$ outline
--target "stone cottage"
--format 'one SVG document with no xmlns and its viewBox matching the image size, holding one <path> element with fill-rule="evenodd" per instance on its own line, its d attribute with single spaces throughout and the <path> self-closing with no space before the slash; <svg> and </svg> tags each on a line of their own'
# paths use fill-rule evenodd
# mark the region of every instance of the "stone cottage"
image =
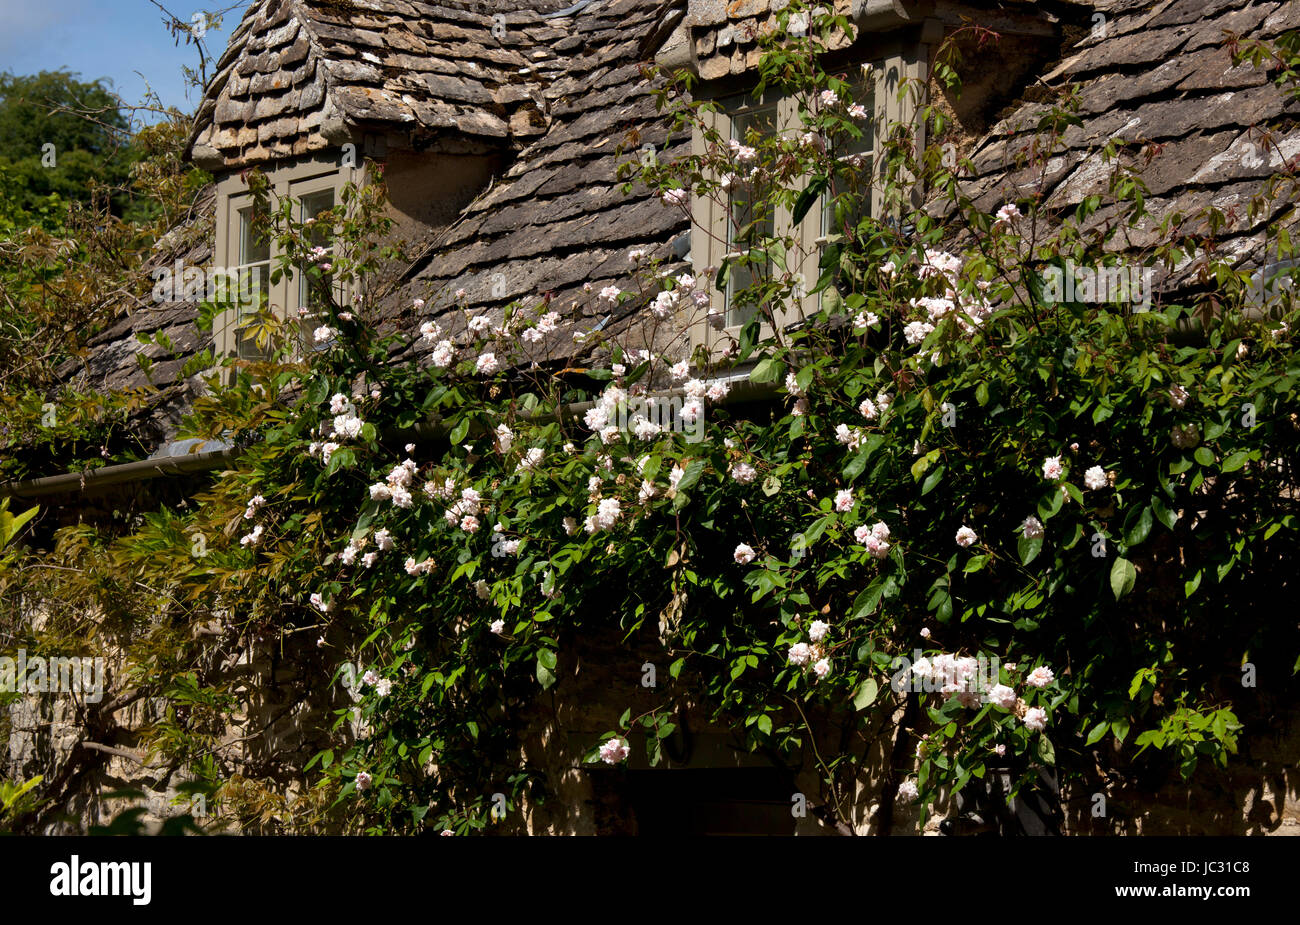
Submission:
<svg viewBox="0 0 1300 925">
<path fill-rule="evenodd" d="M 307 298 L 300 278 L 268 279 L 274 248 L 257 240 L 246 171 L 256 166 L 305 219 L 334 204 L 374 164 L 383 165 L 395 235 L 407 245 L 411 260 L 394 274 L 385 323 L 405 332 L 463 309 L 492 312 L 517 299 L 546 292 L 565 320 L 555 339 L 580 358 L 573 331 L 633 329 L 645 308 L 631 302 L 605 313 L 581 293 L 626 280 L 629 249 L 640 249 L 697 268 L 719 264 L 729 250 L 726 223 L 703 202 L 674 210 L 641 186 L 624 193 L 617 165 L 640 155 L 666 160 L 690 150 L 692 139 L 672 136 L 655 106 L 650 62 L 696 74 L 699 94 L 722 104 L 714 128 L 739 138 L 749 125 L 793 119 L 791 100 L 752 94 L 759 38 L 772 30 L 781 0 L 255 0 L 234 32 L 195 117 L 188 155 L 216 180 L 194 216 L 160 243 L 148 269 L 218 267 L 262 274 L 270 304 L 287 318 Z M 1162 217 L 1208 205 L 1241 213 L 1260 180 L 1300 153 L 1299 112 L 1258 69 L 1233 65 L 1226 37 L 1270 38 L 1300 26 L 1300 6 L 1287 0 L 833 0 L 860 32 L 833 53 L 835 66 L 874 65 L 857 90 L 880 128 L 861 143 L 867 157 L 886 124 L 917 120 L 916 105 L 896 98 L 900 79 L 925 82 L 940 42 L 974 22 L 1002 36 L 996 46 L 964 39 L 963 96 L 951 98 L 932 82 L 930 98 L 954 120 L 943 143 L 977 169 L 961 179 L 963 191 L 988 212 L 1042 181 L 1048 209 L 1069 210 L 1108 182 L 1103 150 L 1114 138 L 1155 146 L 1148 172 L 1150 222 L 1129 232 L 1135 242 L 1154 234 Z M 684 713 L 678 747 L 659 770 L 633 764 L 621 783 L 579 760 L 592 736 L 613 725 L 632 693 L 611 702 L 602 693 L 621 670 L 633 692 L 643 659 L 611 640 L 593 641 L 579 661 L 604 669 L 575 671 L 557 686 L 558 711 L 537 717 L 528 748 L 547 765 L 560 798 L 520 824 L 530 832 L 833 832 L 815 810 L 792 816 L 790 795 L 813 791 L 810 765 L 793 774 L 735 748 L 731 733 Z M 178 417 L 201 389 L 210 356 L 257 357 L 235 311 L 200 332 L 194 300 L 175 297 L 128 311 L 95 338 L 87 358 L 67 364 L 66 376 L 84 389 L 156 388 L 151 413 L 137 424 L 155 449 L 149 459 L 83 474 L 54 472 L 0 491 L 57 508 L 64 523 L 116 505 L 181 499 L 239 452 L 236 446 L 175 440 Z M 1293 716 L 1258 768 L 1215 794 L 1145 796 L 1102 827 L 1089 817 L 1087 792 L 1022 801 L 1003 831 L 1296 832 L 1299 742 Z M 122 739 L 94 752 L 67 810 L 93 820 L 107 813 L 94 794 L 109 781 L 139 780 L 159 795 L 151 809 L 165 815 L 169 776 L 142 767 L 129 751 L 130 725 L 148 718 L 147 705 L 132 704 L 110 724 Z M 1044 171 L 1019 162 L 1045 108 L 1044 90 L 1069 83 L 1080 87 L 1080 118 Z M 7 760 L 15 773 L 59 773 L 76 750 L 77 734 L 42 737 L 15 721 Z M 314 752 L 312 726 L 336 700 L 277 721 L 274 737 L 286 768 Z M 690 343 L 713 352 L 746 320 L 725 291 L 710 294 L 720 323 L 693 328 Z M 850 827 L 862 834 L 909 828 L 882 808 L 872 781 L 862 781 Z M 1264 216 L 1223 231 L 1243 266 L 1265 270 Z M 1191 268 L 1160 271 L 1153 285 L 1164 294 L 1199 285 Z M 246 724 L 277 712 L 273 693 L 250 694 Z M 296 670 L 252 655 L 244 667 L 252 672 Z M 890 741 L 882 739 L 870 765 L 890 761 Z M 1269 145 L 1259 131 L 1282 126 Z"/>
</svg>

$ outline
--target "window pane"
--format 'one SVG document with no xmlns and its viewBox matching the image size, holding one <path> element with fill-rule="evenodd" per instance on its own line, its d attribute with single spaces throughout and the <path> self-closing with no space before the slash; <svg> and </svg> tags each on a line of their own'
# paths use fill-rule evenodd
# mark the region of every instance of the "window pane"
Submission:
<svg viewBox="0 0 1300 925">
<path fill-rule="evenodd" d="M 268 358 L 268 354 L 256 344 L 253 331 L 243 326 L 254 320 L 255 316 L 264 304 L 268 293 L 270 262 L 240 267 L 238 286 L 234 294 L 238 300 L 237 315 L 237 327 L 235 333 L 237 356 L 242 359 L 257 360 Z"/>
<path fill-rule="evenodd" d="M 832 178 L 830 190 L 822 198 L 821 232 L 823 236 L 842 235 L 856 228 L 863 219 L 871 216 L 874 191 L 875 143 L 877 137 L 875 83 L 874 77 L 859 80 L 854 86 L 852 103 L 860 104 L 867 112 L 867 118 L 852 121 L 862 134 L 858 139 L 847 132 L 839 137 L 834 155 L 842 167 Z M 837 294 L 846 295 L 849 287 L 841 272 L 836 271 L 832 285 Z M 851 202 L 842 202 L 840 216 L 836 217 L 835 198 L 851 192 Z M 833 303 L 827 301 L 828 296 L 834 299 L 835 294 L 825 290 L 820 300 L 822 308 L 829 308 Z"/>
<path fill-rule="evenodd" d="M 755 221 L 755 200 L 761 201 L 763 191 L 755 188 L 741 177 L 737 177 L 729 191 L 730 218 L 728 222 L 728 253 L 745 251 L 765 238 L 775 236 L 774 221 L 771 211 Z M 735 295 L 750 287 L 757 279 L 771 277 L 771 260 L 762 265 L 742 265 L 733 262 L 729 278 L 725 325 L 738 326 L 747 323 L 755 314 L 756 306 L 752 304 L 737 306 L 733 303 Z M 776 133 L 777 108 L 773 103 L 732 112 L 732 140 L 740 144 L 751 145 L 757 141 L 757 137 L 770 137 Z M 742 240 L 736 237 L 737 231 L 745 232 Z"/>
<path fill-rule="evenodd" d="M 268 261 L 270 257 L 270 240 L 255 225 L 254 207 L 250 207 L 239 210 L 240 243 L 239 247 L 240 251 L 239 264 L 244 265 Z"/>
<path fill-rule="evenodd" d="M 300 203 L 300 220 L 305 222 L 310 219 L 317 219 L 320 214 L 334 207 L 334 192 L 332 189 L 308 194 L 302 197 Z M 308 232 L 308 236 L 314 245 L 327 246 L 331 228 L 327 223 L 322 223 Z"/>
<path fill-rule="evenodd" d="M 862 81 L 855 87 L 854 102 L 862 105 L 870 115 L 867 119 L 854 122 L 862 131 L 862 138 L 854 138 L 846 134 L 840 140 L 835 154 L 846 170 L 854 174 L 858 201 L 853 211 L 836 223 L 833 207 L 833 197 L 851 189 L 846 173 L 838 173 L 833 179 L 830 193 L 824 197 L 822 234 L 844 233 L 846 227 L 855 226 L 863 218 L 871 215 L 873 157 L 876 132 L 874 81 Z"/>
<path fill-rule="evenodd" d="M 332 209 L 335 203 L 334 190 L 330 189 L 303 195 L 300 200 L 300 220 L 305 222 L 310 219 L 317 219 L 320 213 Z M 322 300 L 318 294 L 314 294 L 310 291 L 309 280 L 306 271 L 299 271 L 298 303 L 317 311 L 323 307 Z M 306 231 L 306 236 L 312 246 L 328 248 L 332 247 L 332 226 L 327 222 L 320 222 Z M 304 343 L 310 342 L 308 338 Z"/>
</svg>

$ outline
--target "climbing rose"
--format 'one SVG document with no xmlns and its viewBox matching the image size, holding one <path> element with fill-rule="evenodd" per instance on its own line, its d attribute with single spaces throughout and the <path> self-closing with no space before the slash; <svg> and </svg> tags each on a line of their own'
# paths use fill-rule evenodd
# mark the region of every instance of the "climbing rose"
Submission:
<svg viewBox="0 0 1300 925">
<path fill-rule="evenodd" d="M 743 462 L 738 462 L 732 467 L 731 474 L 733 479 L 742 484 L 749 484 L 753 482 L 756 476 L 756 470 L 751 466 Z"/>
<path fill-rule="evenodd" d="M 747 564 L 755 559 L 755 551 L 748 545 L 743 543 L 737 545 L 733 554 L 735 562 L 742 565 Z"/>
<path fill-rule="evenodd" d="M 1060 456 L 1053 456 L 1045 459 L 1042 467 L 1044 478 L 1054 481 L 1060 479 L 1063 473 L 1063 468 Z"/>
<path fill-rule="evenodd" d="M 1045 532 L 1044 527 L 1040 520 L 1035 516 L 1031 515 L 1025 519 L 1022 525 L 1022 531 L 1024 538 L 1032 540 L 1042 538 Z"/>
<path fill-rule="evenodd" d="M 822 640 L 825 636 L 829 629 L 829 624 L 823 621 L 815 620 L 809 625 L 809 638 L 815 642 Z"/>
<path fill-rule="evenodd" d="M 1045 687 L 1054 680 L 1054 675 L 1050 668 L 1043 666 L 1039 666 L 1033 670 L 1026 679 L 1026 683 L 1031 686 L 1039 688 Z"/>
<path fill-rule="evenodd" d="M 599 753 L 602 760 L 611 765 L 618 763 L 626 759 L 630 753 L 630 748 L 619 738 L 612 738 L 601 746 Z"/>
<path fill-rule="evenodd" d="M 919 791 L 916 782 L 908 778 L 900 784 L 897 791 L 897 798 L 904 802 L 912 802 L 918 797 Z"/>
<path fill-rule="evenodd" d="M 1084 477 L 1084 482 L 1086 487 L 1091 490 L 1099 490 L 1107 487 L 1108 483 L 1107 472 L 1100 466 L 1093 466 L 1086 471 Z"/>
<path fill-rule="evenodd" d="M 430 355 L 430 360 L 435 367 L 444 368 L 450 365 L 454 359 L 455 353 L 455 349 L 449 340 L 442 340 L 437 345 Z"/>
<path fill-rule="evenodd" d="M 978 537 L 974 530 L 964 525 L 956 532 L 956 541 L 960 547 L 968 547 L 977 541 Z"/>
<path fill-rule="evenodd" d="M 1046 712 L 1042 708 L 1034 707 L 1027 710 L 1023 719 L 1023 725 L 1032 731 L 1040 731 L 1044 729 L 1046 724 L 1047 716 Z"/>
<path fill-rule="evenodd" d="M 811 648 L 805 643 L 797 643 L 790 647 L 788 654 L 788 663 L 796 665 L 806 665 L 811 657 Z"/>
<path fill-rule="evenodd" d="M 828 659 L 822 658 L 813 665 L 813 670 L 818 679 L 823 679 L 828 676 L 831 670 L 831 665 Z"/>
<path fill-rule="evenodd" d="M 989 701 L 998 707 L 1009 711 L 1014 709 L 1017 698 L 1015 691 L 1011 688 L 1005 685 L 997 684 L 990 689 L 988 695 Z"/>
<path fill-rule="evenodd" d="M 361 771 L 356 774 L 356 787 L 360 790 L 368 790 L 372 785 L 372 777 L 367 772 Z"/>
<path fill-rule="evenodd" d="M 499 619 L 491 622 L 489 629 L 494 634 L 501 635 L 504 631 L 504 624 L 503 620 Z"/>
<path fill-rule="evenodd" d="M 855 504 L 855 501 L 850 490 L 846 489 L 842 489 L 836 493 L 834 501 L 834 507 L 837 512 L 846 513 L 852 510 Z"/>
</svg>

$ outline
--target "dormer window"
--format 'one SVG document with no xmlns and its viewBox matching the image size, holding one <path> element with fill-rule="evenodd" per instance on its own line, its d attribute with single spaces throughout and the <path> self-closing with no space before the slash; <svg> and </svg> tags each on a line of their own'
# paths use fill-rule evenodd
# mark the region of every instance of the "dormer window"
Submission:
<svg viewBox="0 0 1300 925">
<path fill-rule="evenodd" d="M 258 206 L 245 181 L 237 174 L 218 181 L 216 248 L 213 264 L 231 280 L 228 289 L 233 306 L 214 321 L 214 341 L 221 354 L 247 360 L 266 359 L 265 337 L 260 337 L 255 317 L 264 304 L 276 318 L 286 321 L 298 318 L 300 306 L 315 314 L 323 307 L 310 289 L 308 276 L 301 267 L 290 267 L 273 279 L 280 266 L 282 255 L 273 234 L 267 234 L 267 216 L 254 214 Z M 295 217 L 301 222 L 313 220 L 342 200 L 343 187 L 354 180 L 357 169 L 321 157 L 264 170 L 270 187 L 270 208 L 287 199 L 294 201 Z M 310 243 L 329 252 L 333 245 L 329 228 L 323 223 L 305 230 Z M 309 317 L 303 324 L 302 348 L 312 349 L 311 330 L 315 323 Z M 340 285 L 334 297 L 341 300 L 349 296 Z"/>
<path fill-rule="evenodd" d="M 903 80 L 920 81 L 924 75 L 924 57 L 918 49 L 914 54 L 899 53 L 873 61 L 869 71 L 855 65 L 858 78 L 845 105 L 861 105 L 869 117 L 857 122 L 862 137 L 842 137 L 837 157 L 863 176 L 873 178 L 870 190 L 846 211 L 847 202 L 836 203 L 836 196 L 844 191 L 842 179 L 822 196 L 820 206 L 809 210 L 796 225 L 791 207 L 779 203 L 761 215 L 755 204 L 764 201 L 764 191 L 742 181 L 729 187 L 725 198 L 696 196 L 692 202 L 692 214 L 699 231 L 693 235 L 693 262 L 697 268 L 728 266 L 726 292 L 712 290 L 709 311 L 713 324 L 701 316 L 692 326 L 692 347 L 703 345 L 713 355 L 738 336 L 759 308 L 741 296 L 755 281 L 771 277 L 781 263 L 804 278 L 807 290 L 814 288 L 820 274 L 820 258 L 826 244 L 865 217 L 883 214 L 884 192 L 877 146 L 893 124 L 916 121 L 917 107 L 909 94 L 900 102 L 898 91 Z M 804 131 L 797 98 L 769 91 L 761 97 L 745 93 L 713 96 L 719 112 L 702 114 L 711 129 L 734 144 L 749 144 L 761 136 L 797 136 Z M 788 304 L 776 313 L 776 321 L 784 328 L 815 312 L 838 292 L 827 292 Z M 746 261 L 741 257 L 761 240 L 788 237 L 794 242 L 794 251 L 785 255 L 785 260 Z M 694 152 L 704 154 L 704 139 L 696 137 Z M 762 325 L 763 335 L 771 334 L 766 323 Z"/>
</svg>

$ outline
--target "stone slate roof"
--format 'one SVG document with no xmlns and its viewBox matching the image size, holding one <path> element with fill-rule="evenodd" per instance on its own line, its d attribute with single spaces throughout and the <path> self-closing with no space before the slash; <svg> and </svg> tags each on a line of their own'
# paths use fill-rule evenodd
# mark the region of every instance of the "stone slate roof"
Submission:
<svg viewBox="0 0 1300 925">
<path fill-rule="evenodd" d="M 563 0 L 449 0 L 268 0 L 254 4 L 234 31 L 197 116 L 191 143 L 194 159 L 206 168 L 233 168 L 301 155 L 348 141 L 361 131 L 394 127 L 423 145 L 471 138 L 497 144 L 537 135 L 545 125 L 537 95 L 565 66 L 554 45 L 566 36 L 568 20 L 552 16 L 567 5 Z"/>
<path fill-rule="evenodd" d="M 1104 33 L 1090 32 L 1071 54 L 1043 79 L 1051 86 L 1072 83 L 1081 86 L 1081 125 L 1069 127 L 1061 138 L 1065 151 L 1050 158 L 1045 168 L 1023 163 L 1038 121 L 1050 106 L 1036 102 L 1023 105 L 998 123 L 973 149 L 974 177 L 960 185 L 982 211 L 994 212 L 1001 204 L 1033 195 L 1041 173 L 1046 175 L 1042 195 L 1050 215 L 1066 213 L 1091 194 L 1105 194 L 1112 168 L 1101 152 L 1112 138 L 1149 145 L 1144 153 L 1135 149 L 1125 153 L 1123 162 L 1140 166 L 1152 154 L 1141 175 L 1150 192 L 1146 205 L 1152 216 L 1107 245 L 1111 250 L 1142 249 L 1157 242 L 1159 222 L 1176 211 L 1191 219 L 1208 205 L 1235 216 L 1235 223 L 1224 232 L 1226 251 L 1242 266 L 1259 266 L 1265 227 L 1287 207 L 1286 201 L 1253 222 L 1246 217 L 1248 204 L 1263 180 L 1300 154 L 1300 104 L 1286 99 L 1264 72 L 1245 63 L 1235 68 L 1224 41 L 1228 32 L 1251 38 L 1270 38 L 1300 26 L 1300 4 L 1292 0 L 1104 0 L 1086 5 L 1106 16 Z M 1155 273 L 1156 288 L 1169 291 L 1190 282 L 1191 261 L 1179 271 Z M 1116 217 L 1117 206 L 1102 208 L 1083 226 L 1097 230 Z M 1266 143 L 1259 130 L 1274 127 L 1273 141 Z"/>
<path fill-rule="evenodd" d="M 572 8 L 555 3 L 511 3 L 511 14 L 532 43 L 531 104 L 541 119 L 532 135 L 515 132 L 505 139 L 518 150 L 510 168 L 451 225 L 436 234 L 407 272 L 385 315 L 387 323 L 413 335 L 422 321 L 449 313 L 456 289 L 466 290 L 460 305 L 478 311 L 549 293 L 556 309 L 585 331 L 596 325 L 609 309 L 594 296 L 605 284 L 630 289 L 628 251 L 638 246 L 663 256 L 690 226 L 686 216 L 638 188 L 624 195 L 615 169 L 651 143 L 665 159 L 686 151 L 687 138 L 667 139 L 667 127 L 656 111 L 643 65 L 689 11 L 711 0 L 580 0 Z M 1082 84 L 1082 124 L 1065 133 L 1066 152 L 1051 161 L 1044 195 L 1050 208 L 1066 210 L 1105 184 L 1099 153 L 1112 136 L 1163 144 L 1146 171 L 1153 222 L 1128 231 L 1128 245 L 1151 243 L 1154 223 L 1174 209 L 1190 214 L 1206 203 L 1243 213 L 1245 201 L 1282 159 L 1273 149 L 1259 143 L 1260 159 L 1241 156 L 1255 140 L 1248 127 L 1275 121 L 1283 157 L 1300 151 L 1296 108 L 1249 66 L 1234 68 L 1222 43 L 1225 29 L 1266 38 L 1300 25 L 1300 3 L 1271 0 L 1102 0 L 1078 4 L 1077 20 L 1085 22 L 1094 10 L 1108 17 L 1105 35 L 1086 36 L 1044 80 Z M 209 341 L 193 329 L 194 305 L 182 303 L 137 309 L 95 339 L 89 359 L 76 364 L 81 380 L 114 388 L 145 383 L 134 354 L 158 355 L 152 378 L 161 385 Z M 1045 105 L 1032 101 L 1016 107 L 971 148 L 977 172 L 962 185 L 985 212 L 1026 195 L 1038 173 L 1018 163 Z M 436 7 L 408 0 L 345 0 L 371 19 L 352 19 L 353 25 L 391 16 L 404 22 L 394 35 L 419 34 L 432 43 L 438 26 L 453 19 L 491 30 L 484 4 L 445 0 Z M 300 37 L 311 25 L 272 25 L 284 11 L 339 30 L 336 3 L 319 0 L 266 0 L 246 17 L 238 47 L 252 49 L 253 37 L 274 29 Z M 394 84 L 458 67 L 457 49 L 490 49 L 505 68 L 505 49 L 493 45 L 450 40 L 418 68 L 381 71 Z M 207 262 L 211 200 L 182 238 L 160 249 L 158 263 L 168 263 L 183 251 L 190 265 Z M 344 81 L 323 62 L 343 60 L 342 47 L 373 54 L 361 39 L 321 38 L 308 43 L 327 84 L 339 91 L 366 86 Z M 197 138 L 218 124 L 211 119 L 244 58 L 243 51 L 224 55 L 225 83 L 218 77 L 198 119 Z M 490 109 L 435 96 L 425 80 L 403 105 L 461 106 L 471 133 Z M 1231 245 L 1244 261 L 1256 260 L 1263 221 L 1231 229 Z M 175 359 L 139 343 L 135 335 L 162 330 L 181 347 Z M 635 321 L 636 302 L 623 305 L 605 325 L 612 332 Z M 576 353 L 571 328 L 562 327 L 545 351 Z M 500 105 L 512 83 L 485 84 Z M 260 140 L 238 148 L 240 158 L 267 146 Z M 355 98 L 389 99 L 373 87 Z M 1104 209 L 1090 220 L 1095 227 L 1114 214 Z M 313 130 L 303 129 L 302 144 L 317 144 Z M 402 123 L 420 131 L 431 125 L 415 119 Z M 490 112 L 509 127 L 505 109 Z M 350 112 L 360 121 L 364 111 L 359 102 Z M 413 308 L 415 298 L 428 300 L 422 312 Z"/>
<path fill-rule="evenodd" d="M 198 195 L 187 217 L 157 242 L 138 274 L 139 298 L 110 326 L 90 338 L 83 357 L 67 361 L 58 372 L 65 382 L 80 391 L 98 391 L 144 389 L 156 385 L 160 391 L 150 396 L 144 411 L 136 415 L 138 428 L 155 442 L 171 438 L 184 408 L 203 386 L 196 376 L 182 377 L 185 364 L 213 345 L 211 331 L 200 331 L 195 323 L 199 304 L 191 301 L 156 302 L 151 299 L 155 269 L 175 267 L 177 261 L 186 268 L 207 266 L 211 260 L 216 189 L 210 185 Z M 140 339 L 161 336 L 170 349 Z M 141 358 L 152 363 L 146 367 Z"/>
<path fill-rule="evenodd" d="M 759 40 L 775 31 L 778 25 L 778 13 L 789 6 L 788 0 L 689 0 L 684 24 L 688 29 L 695 66 L 701 80 L 713 80 L 744 73 L 757 67 L 761 56 Z M 938 21 L 949 27 L 957 27 L 975 16 L 981 25 L 996 31 L 1024 28 L 1027 23 L 1044 24 L 1052 19 L 1029 0 L 831 0 L 835 14 L 847 17 L 858 26 L 858 36 L 851 42 L 846 35 L 832 36 L 827 48 L 837 51 L 848 47 L 866 34 L 907 25 L 917 25 L 927 19 Z M 791 18 L 792 29 L 798 20 Z"/>
<path fill-rule="evenodd" d="M 655 37 L 672 23 L 673 4 L 655 0 L 600 0 L 575 20 L 568 36 L 554 48 L 566 57 L 565 73 L 545 90 L 544 99 L 549 125 L 545 133 L 522 150 L 514 164 L 490 190 L 471 204 L 458 221 L 434 239 L 408 273 L 408 282 L 394 301 L 389 321 L 412 333 L 422 321 L 451 312 L 456 290 L 466 290 L 460 306 L 476 311 L 502 307 L 512 300 L 551 295 L 553 308 L 571 322 L 538 351 L 552 356 L 574 352 L 573 327 L 588 330 L 610 310 L 607 303 L 597 303 L 596 293 L 607 284 L 630 290 L 628 250 L 642 247 L 655 256 L 667 256 L 671 242 L 690 228 L 685 210 L 667 206 L 638 183 L 628 194 L 615 174 L 619 164 L 640 158 L 642 145 L 653 144 L 661 161 L 688 153 L 689 137 L 676 137 L 669 148 L 666 122 L 656 110 L 651 84 L 642 71 Z M 613 332 L 630 319 L 639 303 L 624 303 L 606 327 Z M 427 299 L 424 311 L 417 314 L 411 306 L 415 298 Z"/>
</svg>

